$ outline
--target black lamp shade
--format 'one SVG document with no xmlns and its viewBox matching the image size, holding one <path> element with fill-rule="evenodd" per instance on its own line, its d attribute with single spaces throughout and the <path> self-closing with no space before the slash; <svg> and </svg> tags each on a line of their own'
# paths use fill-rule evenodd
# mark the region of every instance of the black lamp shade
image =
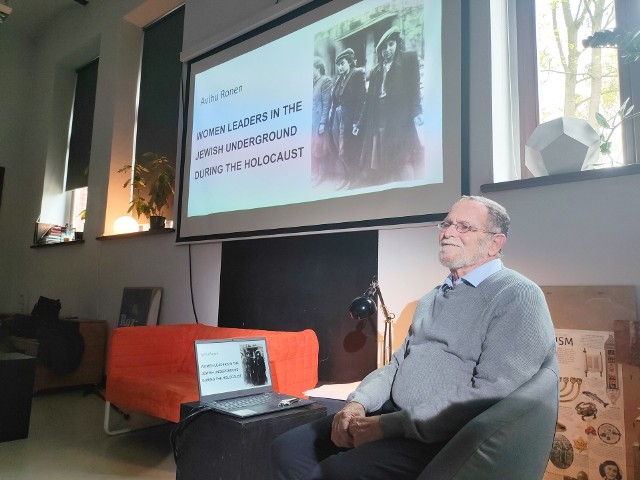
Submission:
<svg viewBox="0 0 640 480">
<path fill-rule="evenodd" d="M 377 306 L 375 301 L 369 296 L 361 296 L 354 299 L 351 304 L 349 308 L 349 313 L 352 319 L 357 320 L 362 320 L 367 319 L 371 317 L 377 313 Z"/>
<path fill-rule="evenodd" d="M 392 333 L 392 322 L 396 315 L 388 313 L 375 275 L 369 287 L 361 296 L 355 298 L 351 303 L 349 309 L 349 314 L 352 319 L 361 321 L 371 319 L 377 312 L 377 299 L 379 298 L 383 314 L 385 318 L 383 344 L 383 365 L 390 364 L 393 346 Z"/>
</svg>

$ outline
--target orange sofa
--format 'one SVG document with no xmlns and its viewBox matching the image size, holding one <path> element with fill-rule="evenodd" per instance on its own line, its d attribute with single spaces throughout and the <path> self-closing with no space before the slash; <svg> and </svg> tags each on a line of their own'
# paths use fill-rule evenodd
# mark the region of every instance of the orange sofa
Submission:
<svg viewBox="0 0 640 480">
<path fill-rule="evenodd" d="M 180 407 L 181 403 L 197 401 L 199 397 L 194 352 L 194 340 L 199 339 L 245 337 L 266 337 L 272 375 L 275 390 L 286 394 L 299 395 L 304 391 L 316 386 L 318 378 L 318 338 L 312 330 L 293 332 L 216 327 L 197 324 L 179 324 L 177 325 L 121 327 L 114 329 L 111 335 L 108 353 L 106 371 L 107 376 L 105 397 L 108 413 L 110 404 L 125 412 L 133 411 L 175 422 L 180 421 Z"/>
</svg>

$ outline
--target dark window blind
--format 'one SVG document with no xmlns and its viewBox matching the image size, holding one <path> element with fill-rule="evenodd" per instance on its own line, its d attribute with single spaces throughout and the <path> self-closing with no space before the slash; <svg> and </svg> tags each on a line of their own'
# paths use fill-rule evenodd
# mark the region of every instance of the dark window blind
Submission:
<svg viewBox="0 0 640 480">
<path fill-rule="evenodd" d="M 88 179 L 95 105 L 99 59 L 96 59 L 76 71 L 76 82 L 68 157 L 67 172 L 65 187 L 67 191 L 88 186 Z"/>
<path fill-rule="evenodd" d="M 179 118 L 180 96 L 180 87 L 182 68 L 180 57 L 182 42 L 184 18 L 184 7 L 181 7 L 145 28 L 141 69 L 136 146 L 136 159 L 140 158 L 144 153 L 151 152 L 166 156 L 175 165 L 177 149 L 177 131 Z"/>
</svg>

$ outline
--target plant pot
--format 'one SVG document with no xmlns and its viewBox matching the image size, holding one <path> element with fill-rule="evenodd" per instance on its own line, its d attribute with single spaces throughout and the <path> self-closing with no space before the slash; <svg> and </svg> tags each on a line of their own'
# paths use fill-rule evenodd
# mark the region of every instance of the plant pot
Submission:
<svg viewBox="0 0 640 480">
<path fill-rule="evenodd" d="M 166 218 L 163 216 L 150 216 L 149 218 L 150 224 L 149 229 L 152 230 L 161 230 L 165 228 L 165 224 Z"/>
</svg>

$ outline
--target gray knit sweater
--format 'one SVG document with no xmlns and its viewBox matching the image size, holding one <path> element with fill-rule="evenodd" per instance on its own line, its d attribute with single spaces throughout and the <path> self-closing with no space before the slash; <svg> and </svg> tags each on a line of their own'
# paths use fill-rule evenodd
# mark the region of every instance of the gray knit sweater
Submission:
<svg viewBox="0 0 640 480">
<path fill-rule="evenodd" d="M 436 289 L 425 295 L 418 303 L 410 329 L 402 347 L 395 352 L 389 365 L 371 372 L 347 399 L 362 404 L 368 413 L 380 410 L 390 398 L 396 410 L 381 415 L 380 425 L 385 437 L 406 437 L 430 443 L 449 439 L 468 421 L 530 379 L 548 357 L 555 356 L 555 334 L 546 301 L 539 287 L 515 271 L 505 268 L 488 277 L 476 287 L 461 282 L 445 294 Z"/>
</svg>

